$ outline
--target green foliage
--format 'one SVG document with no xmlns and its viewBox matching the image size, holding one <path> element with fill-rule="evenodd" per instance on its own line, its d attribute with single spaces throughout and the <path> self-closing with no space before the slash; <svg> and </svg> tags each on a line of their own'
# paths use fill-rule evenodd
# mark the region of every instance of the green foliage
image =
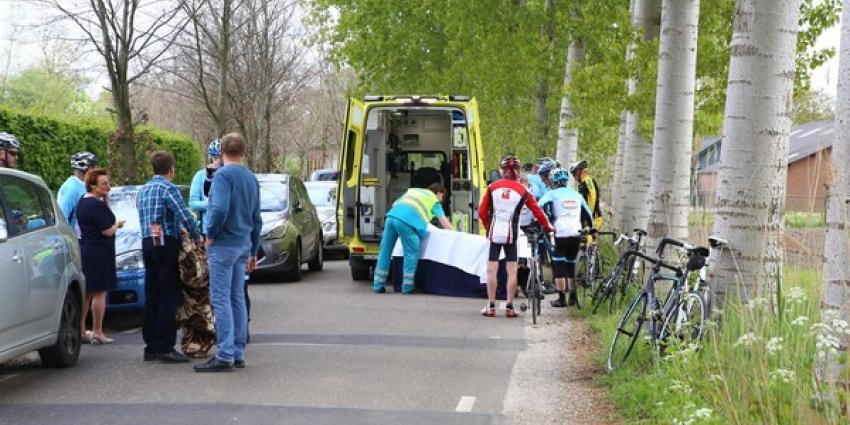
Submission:
<svg viewBox="0 0 850 425">
<path fill-rule="evenodd" d="M 802 228 L 821 227 L 825 227 L 826 225 L 825 217 L 823 213 L 792 212 L 791 212 L 786 212 L 785 217 L 785 226 L 789 228 Z"/>
<path fill-rule="evenodd" d="M 748 305 L 728 303 L 722 312 L 715 312 L 716 323 L 712 323 L 701 347 L 674 347 L 667 350 L 670 354 L 660 359 L 653 358 L 647 344 L 637 343 L 633 355 L 623 368 L 601 378 L 601 383 L 610 388 L 612 399 L 627 423 L 679 423 L 710 424 L 745 423 L 774 424 L 815 423 L 844 423 L 839 410 L 821 397 L 825 395 L 846 400 L 846 390 L 832 390 L 819 386 L 814 378 L 818 355 L 835 356 L 822 342 L 829 336 L 834 336 L 841 332 L 842 324 L 828 319 L 821 323 L 820 294 L 821 275 L 809 270 L 786 270 L 785 281 L 790 284 L 771 300 L 759 299 Z M 589 319 L 592 327 L 598 331 L 605 350 L 616 328 L 621 311 L 614 315 L 596 315 Z M 607 352 L 599 355 L 597 362 L 602 365 Z"/>
<path fill-rule="evenodd" d="M 15 134 L 21 142 L 23 155 L 21 165 L 22 170 L 41 176 L 50 187 L 57 189 L 71 172 L 69 158 L 75 152 L 86 150 L 95 153 L 108 168 L 107 153 L 109 141 L 115 130 L 115 125 L 106 121 L 62 120 L 49 117 L 0 107 L 0 130 Z M 179 183 L 189 183 L 196 170 L 200 167 L 201 161 L 200 151 L 197 146 L 188 136 L 172 134 L 158 129 L 139 129 L 136 136 L 144 139 L 148 142 L 139 144 L 143 153 L 153 149 L 169 150 L 175 156 L 177 173 L 175 181 Z M 138 160 L 142 170 L 149 176 L 150 166 L 146 158 L 140 154 Z M 136 183 L 143 181 L 141 177 Z"/>
<path fill-rule="evenodd" d="M 60 71 L 44 64 L 43 65 L 26 69 L 8 79 L 0 89 L 0 104 L 29 112 L 53 116 L 101 118 L 107 118 L 106 103 L 92 100 L 83 89 L 88 82 L 82 75 L 69 72 Z"/>
<path fill-rule="evenodd" d="M 802 125 L 814 121 L 835 119 L 835 98 L 822 91 L 805 90 L 794 94 L 794 100 L 793 121 L 795 125 Z"/>
</svg>

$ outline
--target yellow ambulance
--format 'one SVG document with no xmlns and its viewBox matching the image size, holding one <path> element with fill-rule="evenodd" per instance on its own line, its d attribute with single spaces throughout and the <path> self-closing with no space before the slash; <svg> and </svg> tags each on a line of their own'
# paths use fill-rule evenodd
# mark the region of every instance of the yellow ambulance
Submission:
<svg viewBox="0 0 850 425">
<path fill-rule="evenodd" d="M 370 95 L 360 99 L 349 98 L 343 137 L 340 144 L 337 207 L 337 230 L 339 241 L 348 245 L 351 273 L 353 280 L 369 280 L 375 265 L 387 212 L 398 197 L 411 187 L 426 187 L 435 182 L 441 182 L 448 190 L 443 206 L 447 216 L 459 231 L 478 233 L 480 228 L 477 209 L 487 183 L 479 121 L 477 101 L 469 96 L 399 95 Z"/>
</svg>

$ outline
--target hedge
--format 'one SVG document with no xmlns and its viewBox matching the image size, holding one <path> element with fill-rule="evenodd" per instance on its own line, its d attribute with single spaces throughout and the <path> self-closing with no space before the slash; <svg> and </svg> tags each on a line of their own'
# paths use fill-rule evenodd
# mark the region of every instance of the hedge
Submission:
<svg viewBox="0 0 850 425">
<path fill-rule="evenodd" d="M 20 166 L 23 170 L 41 176 L 52 189 L 57 189 L 72 172 L 69 162 L 72 153 L 86 150 L 96 154 L 102 165 L 108 166 L 107 150 L 110 138 L 115 130 L 115 124 L 108 122 L 73 120 L 66 120 L 23 112 L 0 107 L 0 131 L 12 133 L 22 142 L 22 158 Z M 198 146 L 190 137 L 151 127 L 141 127 L 136 129 L 137 135 L 150 141 L 153 149 L 170 151 L 176 158 L 176 183 L 189 184 L 196 170 L 201 167 L 202 159 Z M 140 169 L 150 170 L 148 161 L 140 160 Z"/>
</svg>

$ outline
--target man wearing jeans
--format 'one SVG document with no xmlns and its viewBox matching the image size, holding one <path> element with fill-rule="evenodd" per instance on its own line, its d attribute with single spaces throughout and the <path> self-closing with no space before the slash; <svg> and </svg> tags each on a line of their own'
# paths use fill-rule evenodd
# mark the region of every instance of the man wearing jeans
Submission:
<svg viewBox="0 0 850 425">
<path fill-rule="evenodd" d="M 187 228 L 196 239 L 201 240 L 200 228 L 186 207 L 180 191 L 172 182 L 175 175 L 174 158 L 169 152 L 158 151 L 153 154 L 150 162 L 155 175 L 138 192 L 136 201 L 142 235 L 143 260 L 145 265 L 145 314 L 143 330 L 143 338 L 145 343 L 144 360 L 177 363 L 190 362 L 189 358 L 174 349 L 177 332 L 175 314 L 180 301 L 178 258 L 180 247 L 180 234 Z"/>
<path fill-rule="evenodd" d="M 259 247 L 259 237 L 262 225 L 259 198 L 259 184 L 254 174 L 241 164 L 245 151 L 245 141 L 239 133 L 229 133 L 221 138 L 223 166 L 215 172 L 210 190 L 207 220 L 207 240 L 210 276 L 211 300 L 216 321 L 217 355 L 206 363 L 194 366 L 195 372 L 226 372 L 245 367 L 245 348 L 247 341 L 247 316 L 244 286 L 244 278 L 246 271 L 250 273 L 256 264 L 256 257 Z"/>
</svg>

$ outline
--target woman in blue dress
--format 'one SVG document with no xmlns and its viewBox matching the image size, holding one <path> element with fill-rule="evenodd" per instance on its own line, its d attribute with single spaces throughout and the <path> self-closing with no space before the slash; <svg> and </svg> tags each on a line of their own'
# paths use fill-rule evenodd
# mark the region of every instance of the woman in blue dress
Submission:
<svg viewBox="0 0 850 425">
<path fill-rule="evenodd" d="M 115 232 L 123 226 L 124 221 L 117 221 L 108 204 L 108 195 L 110 188 L 108 172 L 101 168 L 89 170 L 85 177 L 86 193 L 79 201 L 77 207 L 77 218 L 81 236 L 80 241 L 80 248 L 83 272 L 86 280 L 86 290 L 85 303 L 82 316 L 83 341 L 95 344 L 113 343 L 113 339 L 106 336 L 103 331 L 103 320 L 105 313 L 107 291 L 116 287 L 117 281 L 115 258 Z M 92 311 L 93 327 L 91 332 L 85 331 L 89 305 Z"/>
</svg>

